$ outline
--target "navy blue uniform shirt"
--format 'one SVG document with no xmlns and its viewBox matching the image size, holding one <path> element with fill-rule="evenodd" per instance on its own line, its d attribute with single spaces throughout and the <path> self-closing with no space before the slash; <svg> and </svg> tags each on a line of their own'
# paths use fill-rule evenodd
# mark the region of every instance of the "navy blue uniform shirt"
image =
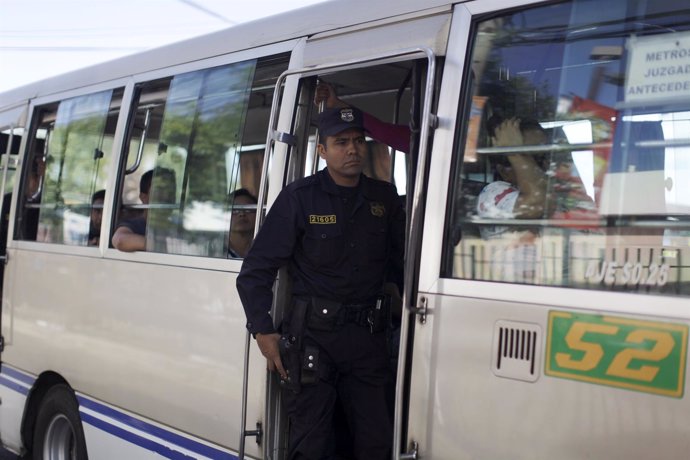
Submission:
<svg viewBox="0 0 690 460">
<path fill-rule="evenodd" d="M 251 333 L 271 333 L 275 331 L 269 312 L 272 304 L 272 287 L 279 267 L 287 266 L 293 282 L 293 295 L 322 297 L 346 303 L 357 303 L 369 301 L 382 292 L 383 282 L 393 282 L 402 286 L 405 217 L 402 201 L 392 184 L 360 176 L 359 186 L 350 189 L 335 185 L 326 169 L 312 176 L 296 181 L 288 186 L 279 194 L 243 263 L 237 282 L 237 288 L 247 316 L 247 327 Z"/>
</svg>

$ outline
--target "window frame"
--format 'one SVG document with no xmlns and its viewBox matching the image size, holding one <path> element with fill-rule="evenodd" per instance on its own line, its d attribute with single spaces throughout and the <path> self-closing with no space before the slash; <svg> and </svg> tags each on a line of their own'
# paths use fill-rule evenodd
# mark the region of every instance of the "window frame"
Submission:
<svg viewBox="0 0 690 460">
<path fill-rule="evenodd" d="M 32 144 L 31 140 L 37 124 L 37 115 L 41 107 L 52 104 L 58 104 L 62 101 L 73 98 L 110 90 L 123 89 L 122 100 L 113 137 L 113 151 L 110 155 L 110 162 L 107 166 L 109 172 L 109 176 L 106 186 L 106 191 L 111 190 L 112 173 L 121 137 L 123 116 L 121 116 L 124 111 L 128 110 L 130 90 L 127 77 L 44 96 L 31 100 L 29 105 L 25 139 L 23 139 L 20 153 L 20 157 L 13 194 L 16 198 L 24 190 L 28 176 L 27 164 L 31 155 L 28 149 Z M 47 243 L 38 241 L 25 240 L 16 238 L 18 213 L 24 201 L 15 199 L 13 203 L 14 218 L 12 220 L 10 230 L 12 234 L 11 242 L 13 248 L 60 254 L 71 254 L 83 256 L 97 256 L 102 249 L 102 244 L 98 246 L 83 246 Z M 103 211 L 103 220 L 101 226 L 101 237 L 107 224 L 107 214 L 109 206 L 110 195 L 107 191 Z"/>
<path fill-rule="evenodd" d="M 239 272 L 243 259 L 205 257 L 194 255 L 188 255 L 168 253 L 158 253 L 145 251 L 129 252 L 120 251 L 109 245 L 114 229 L 115 210 L 120 198 L 117 194 L 120 193 L 119 182 L 123 173 L 122 166 L 123 145 L 126 140 L 126 129 L 129 123 L 133 105 L 134 89 L 136 85 L 159 79 L 171 78 L 177 75 L 264 57 L 288 53 L 289 64 L 288 68 L 293 65 L 293 51 L 302 39 L 291 40 L 202 60 L 180 64 L 135 75 L 129 79 L 128 89 L 130 93 L 127 103 L 126 116 L 121 118 L 123 129 L 119 138 L 117 155 L 113 155 L 116 162 L 116 173 L 112 174 L 111 190 L 118 191 L 114 196 L 106 199 L 109 205 L 107 220 L 104 213 L 103 224 L 108 226 L 108 240 L 101 250 L 106 258 L 119 260 L 151 263 L 159 265 L 179 266 L 192 268 Z"/>
<path fill-rule="evenodd" d="M 435 172 L 444 177 L 442 197 L 445 204 L 445 214 L 440 228 L 434 226 L 425 230 L 422 261 L 423 266 L 437 266 L 439 271 L 434 274 L 421 274 L 420 286 L 425 282 L 432 292 L 441 292 L 452 295 L 511 301 L 519 298 L 525 302 L 548 303 L 552 305 L 573 306 L 572 294 L 576 289 L 578 297 L 585 301 L 585 308 L 599 308 L 606 299 L 613 304 L 623 294 L 642 309 L 649 304 L 650 296 L 661 303 L 659 313 L 672 316 L 680 311 L 676 308 L 683 299 L 676 294 L 649 293 L 644 295 L 628 291 L 609 291 L 595 288 L 567 287 L 532 284 L 519 284 L 512 282 L 496 282 L 488 280 L 453 278 L 446 242 L 451 225 L 447 224 L 453 216 L 449 201 L 453 195 L 456 167 L 463 161 L 453 161 L 453 170 L 447 173 L 439 166 L 442 162 L 441 157 L 448 161 L 459 152 L 464 152 L 465 137 L 467 133 L 467 107 L 462 107 L 467 99 L 468 83 L 465 75 L 455 88 L 455 112 L 453 116 L 453 138 L 452 155 L 444 154 L 435 144 L 432 160 L 432 176 Z M 464 24 L 465 32 L 454 37 L 452 28 L 447 58 L 463 57 L 459 67 L 468 66 L 476 33 L 476 24 L 493 16 L 510 14 L 517 10 L 510 5 L 526 9 L 541 5 L 527 5 L 514 2 L 501 2 L 500 7 L 477 1 L 455 6 L 454 22 Z M 432 190 L 433 184 L 429 184 L 429 192 L 427 197 L 428 209 L 437 201 L 439 194 Z M 444 80 L 441 99 L 445 90 L 454 85 Z M 447 144 L 445 137 L 437 136 L 435 143 L 442 142 Z M 444 73 L 445 80 L 450 74 L 447 61 Z M 437 249 L 437 255 L 430 255 Z"/>
</svg>

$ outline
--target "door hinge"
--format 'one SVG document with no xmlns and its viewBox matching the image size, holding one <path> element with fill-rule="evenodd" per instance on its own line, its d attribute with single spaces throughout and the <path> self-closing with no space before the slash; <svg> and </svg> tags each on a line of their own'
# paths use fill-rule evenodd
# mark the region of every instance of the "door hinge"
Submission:
<svg viewBox="0 0 690 460">
<path fill-rule="evenodd" d="M 4 350 L 4 345 L 5 343 L 4 336 L 1 336 L 0 334 L 0 352 L 3 352 Z"/>
<path fill-rule="evenodd" d="M 278 131 L 273 131 L 272 137 L 274 141 L 284 143 L 288 145 L 293 147 L 297 145 L 297 137 L 292 134 L 284 132 Z"/>
<path fill-rule="evenodd" d="M 415 314 L 419 315 L 419 320 L 421 324 L 426 324 L 428 308 L 428 300 L 425 296 L 421 296 L 419 300 L 419 307 L 410 307 L 410 311 Z"/>
<path fill-rule="evenodd" d="M 417 460 L 418 458 L 418 449 L 419 447 L 417 442 L 413 440 L 410 444 L 409 450 L 405 453 L 400 454 L 400 460 Z"/>
<path fill-rule="evenodd" d="M 256 444 L 261 445 L 263 433 L 262 426 L 261 422 L 257 422 L 256 425 L 256 430 L 245 430 L 244 432 L 244 436 L 246 437 L 255 436 L 256 438 Z"/>
</svg>

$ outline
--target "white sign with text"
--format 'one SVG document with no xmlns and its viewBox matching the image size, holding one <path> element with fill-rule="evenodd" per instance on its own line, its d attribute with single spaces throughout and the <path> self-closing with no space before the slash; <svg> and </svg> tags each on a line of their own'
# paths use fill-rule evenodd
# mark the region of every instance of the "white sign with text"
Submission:
<svg viewBox="0 0 690 460">
<path fill-rule="evenodd" d="M 627 71 L 625 87 L 625 102 L 646 102 L 653 103 L 668 99 L 676 99 L 685 100 L 690 94 L 690 32 L 664 34 L 648 37 L 631 37 L 627 43 L 629 54 L 629 63 Z"/>
</svg>

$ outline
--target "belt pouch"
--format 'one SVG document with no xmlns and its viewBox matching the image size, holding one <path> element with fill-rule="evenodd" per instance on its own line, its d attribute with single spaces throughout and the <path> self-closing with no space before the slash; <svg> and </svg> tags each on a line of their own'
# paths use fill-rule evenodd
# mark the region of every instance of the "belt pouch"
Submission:
<svg viewBox="0 0 690 460">
<path fill-rule="evenodd" d="M 339 325 L 339 317 L 342 307 L 342 303 L 322 298 L 312 297 L 307 322 L 308 329 L 319 331 L 334 331 Z"/>
<path fill-rule="evenodd" d="M 302 356 L 301 384 L 308 384 L 316 382 L 318 377 L 319 363 L 319 348 L 314 346 L 307 345 Z"/>
</svg>

